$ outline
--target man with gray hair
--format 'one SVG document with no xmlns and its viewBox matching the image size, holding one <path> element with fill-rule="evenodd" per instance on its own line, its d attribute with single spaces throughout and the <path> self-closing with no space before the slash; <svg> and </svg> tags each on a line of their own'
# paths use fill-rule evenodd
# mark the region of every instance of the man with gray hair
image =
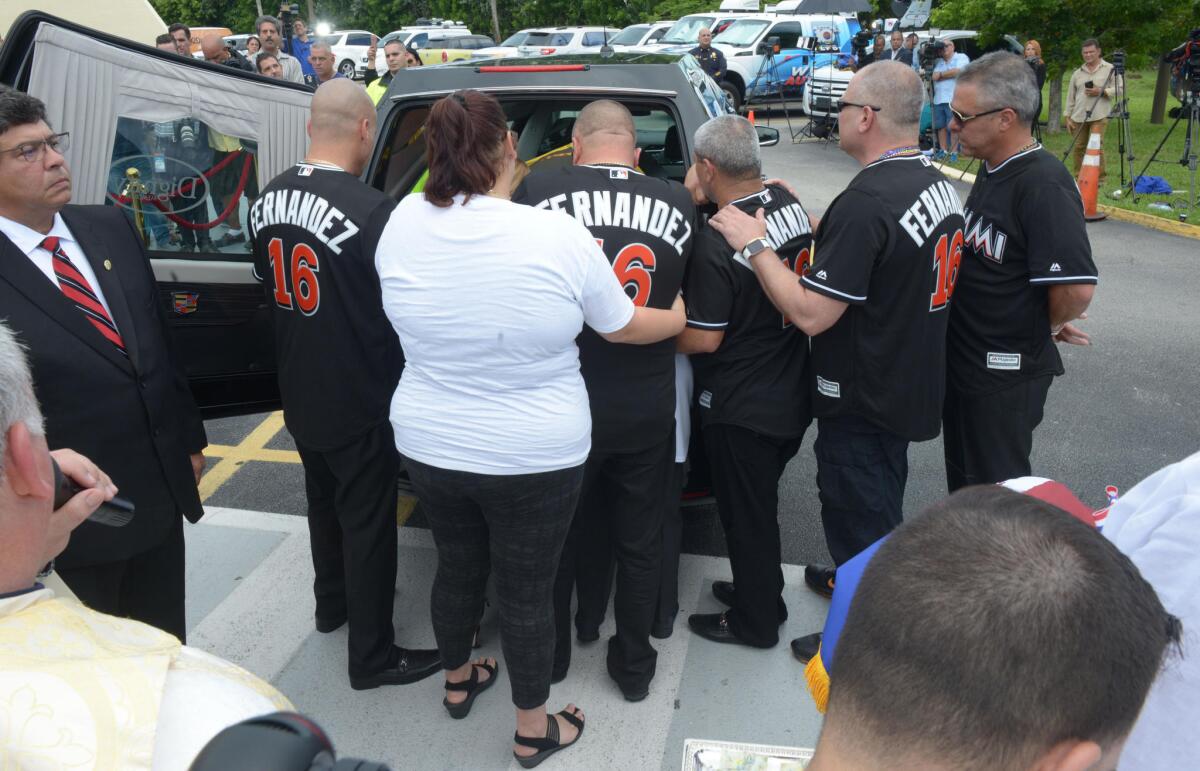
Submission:
<svg viewBox="0 0 1200 771">
<path fill-rule="evenodd" d="M 346 78 L 341 72 L 335 69 L 335 59 L 330 45 L 322 40 L 318 40 L 310 46 L 309 62 L 313 70 L 313 74 L 304 76 L 305 83 L 314 89 L 336 78 Z"/>
<path fill-rule="evenodd" d="M 920 79 L 905 63 L 881 60 L 852 77 L 839 108 L 840 147 L 865 167 L 829 207 L 815 235 L 816 259 L 799 281 L 769 248 L 749 261 L 773 304 L 811 338 L 813 411 L 819 422 L 815 448 L 823 530 L 835 567 L 807 565 L 805 583 L 822 596 L 831 596 L 836 569 L 900 524 L 908 469 L 908 443 L 937 437 L 945 388 L 945 342 L 949 308 L 963 243 L 962 204 L 953 188 L 918 149 L 917 141 L 923 97 Z M 736 250 L 769 232 L 769 223 L 739 207 L 725 207 L 709 222 Z M 793 651 L 804 662 L 816 654 L 820 633 L 793 640 Z"/>
<path fill-rule="evenodd" d="M 1083 218 L 1080 194 L 1067 168 L 1030 136 L 1039 103 L 1034 72 L 1019 55 L 997 52 L 980 58 L 961 71 L 951 106 L 952 124 L 967 152 L 984 162 L 966 203 L 966 232 L 957 294 L 951 311 L 947 347 L 948 380 L 943 423 L 948 490 L 1029 475 L 1034 430 L 1041 421 L 1052 378 L 1065 372 L 1055 342 L 1088 345 L 1088 337 L 1069 322 L 1083 317 L 1099 280 Z"/>
<path fill-rule="evenodd" d="M 808 357 L 808 338 L 771 304 L 751 269 L 751 258 L 768 251 L 776 265 L 794 279 L 809 260 L 812 239 L 810 221 L 802 206 L 786 188 L 763 184 L 757 134 L 753 125 L 739 116 L 721 115 L 707 122 L 695 133 L 693 173 L 704 196 L 720 207 L 758 215 L 759 236 L 732 247 L 710 223 L 698 234 L 684 293 L 688 308 L 687 327 L 678 339 L 679 351 L 692 354 L 701 425 L 719 514 L 727 539 L 733 582 L 713 582 L 713 595 L 731 608 L 727 612 L 690 615 L 688 624 L 694 632 L 712 641 L 768 648 L 778 643 L 778 627 L 786 620 L 778 520 L 778 482 L 788 461 L 795 455 L 811 418 L 809 390 L 804 379 Z"/>
<path fill-rule="evenodd" d="M 266 14 L 258 16 L 255 23 L 255 30 L 261 42 L 261 49 L 250 57 L 251 61 L 256 63 L 258 55 L 267 54 L 275 57 L 282 68 L 283 74 L 282 79 L 297 83 L 305 83 L 303 68 L 299 60 L 293 56 L 282 51 L 281 24 L 278 18 Z"/>
</svg>

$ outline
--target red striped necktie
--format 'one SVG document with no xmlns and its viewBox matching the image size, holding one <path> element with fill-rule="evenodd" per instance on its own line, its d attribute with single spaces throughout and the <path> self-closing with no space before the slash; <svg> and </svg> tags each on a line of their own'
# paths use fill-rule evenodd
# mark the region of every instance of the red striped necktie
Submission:
<svg viewBox="0 0 1200 771">
<path fill-rule="evenodd" d="M 59 237 L 47 237 L 39 245 L 53 255 L 53 270 L 62 291 L 76 306 L 93 326 L 123 354 L 128 356 L 121 336 L 108 313 L 87 280 L 71 261 L 61 247 Z"/>
</svg>

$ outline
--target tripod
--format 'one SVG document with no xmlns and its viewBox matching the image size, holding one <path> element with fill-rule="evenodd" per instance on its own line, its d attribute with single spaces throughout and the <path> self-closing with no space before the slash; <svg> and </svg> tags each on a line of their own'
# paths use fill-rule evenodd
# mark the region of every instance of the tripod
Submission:
<svg viewBox="0 0 1200 771">
<path fill-rule="evenodd" d="M 766 77 L 768 86 L 773 79 L 775 87 L 775 95 L 784 114 L 785 120 L 789 134 L 793 142 L 802 131 L 798 132 L 794 130 L 790 120 L 790 114 L 784 94 L 783 87 L 783 82 L 778 73 L 775 53 L 779 43 L 779 38 L 772 36 L 759 44 L 758 51 L 762 56 L 759 68 L 753 81 L 753 89 L 747 89 L 746 102 L 750 103 L 753 97 L 758 95 Z"/>
<path fill-rule="evenodd" d="M 833 73 L 841 50 L 839 45 L 836 31 L 832 31 L 833 38 L 821 44 L 814 43 L 812 47 L 813 55 L 810 71 L 814 73 L 817 69 L 818 53 L 833 54 L 827 66 L 827 76 L 824 82 L 828 93 L 829 103 L 825 118 L 819 121 L 810 113 L 808 123 L 803 127 L 798 134 L 793 136 L 793 144 L 797 141 L 798 136 L 802 141 L 805 137 L 818 140 L 827 145 L 834 142 L 834 133 L 838 124 L 837 116 L 834 112 L 833 79 Z M 818 133 L 818 126 L 822 128 L 824 133 Z"/>
<path fill-rule="evenodd" d="M 1186 109 L 1182 109 L 1144 166 L 1140 176 L 1144 175 L 1149 166 L 1155 159 L 1175 129 L 1184 118 L 1186 110 L 1187 120 L 1185 131 L 1183 152 L 1178 163 L 1189 168 L 1189 192 L 1187 200 L 1189 209 L 1196 208 L 1196 177 L 1198 161 L 1193 142 L 1197 128 L 1200 123 L 1200 79 L 1188 81 L 1188 89 L 1185 93 Z M 1135 191 L 1132 197 L 1135 203 L 1140 199 Z"/>
<path fill-rule="evenodd" d="M 1132 141 L 1125 75 L 1125 55 L 1123 51 L 1116 51 L 1113 55 L 1116 95 L 1115 114 L 1119 122 L 1118 147 L 1120 166 L 1120 190 L 1124 191 L 1126 187 L 1126 165 L 1128 165 L 1129 178 L 1128 186 L 1131 193 L 1136 180 L 1134 173 L 1134 164 L 1135 158 Z"/>
</svg>

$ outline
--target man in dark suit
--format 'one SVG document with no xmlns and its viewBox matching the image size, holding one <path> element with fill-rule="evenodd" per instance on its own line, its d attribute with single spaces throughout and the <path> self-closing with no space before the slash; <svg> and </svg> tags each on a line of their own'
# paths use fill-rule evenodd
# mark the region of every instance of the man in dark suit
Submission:
<svg viewBox="0 0 1200 771">
<path fill-rule="evenodd" d="M 85 604 L 99 611 L 144 621 L 184 639 L 184 548 L 181 513 L 194 523 L 203 513 L 196 486 L 204 465 L 205 431 L 196 406 L 170 348 L 166 320 L 141 240 L 119 207 L 69 205 L 72 184 L 63 156 L 69 135 L 55 134 L 46 121 L 43 103 L 14 89 L 0 91 L 0 312 L 28 349 L 50 448 L 73 447 L 94 460 L 136 506 L 135 520 L 120 530 L 83 523 L 57 562 L 60 575 Z"/>
<path fill-rule="evenodd" d="M 899 30 L 895 30 L 891 34 L 890 40 L 891 48 L 887 53 L 886 58 L 912 66 L 913 49 L 906 43 L 905 36 Z"/>
</svg>

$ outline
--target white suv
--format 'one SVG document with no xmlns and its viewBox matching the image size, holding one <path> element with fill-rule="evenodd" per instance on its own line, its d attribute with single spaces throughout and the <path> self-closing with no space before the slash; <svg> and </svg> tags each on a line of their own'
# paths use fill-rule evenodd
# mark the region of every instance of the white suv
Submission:
<svg viewBox="0 0 1200 771">
<path fill-rule="evenodd" d="M 536 29 L 530 32 L 518 49 L 521 56 L 534 56 L 569 53 L 596 52 L 602 47 L 606 40 L 610 42 L 619 34 L 620 30 L 614 28 L 596 27 L 556 27 Z"/>
<path fill-rule="evenodd" d="M 329 44 L 333 54 L 336 70 L 348 78 L 361 78 L 366 68 L 367 60 L 366 56 L 374 34 L 364 30 L 345 30 L 318 37 L 320 41 Z"/>
<path fill-rule="evenodd" d="M 633 24 L 622 29 L 620 33 L 609 41 L 615 51 L 625 51 L 657 43 L 675 23 L 674 21 L 657 21 L 659 22 Z"/>
</svg>

